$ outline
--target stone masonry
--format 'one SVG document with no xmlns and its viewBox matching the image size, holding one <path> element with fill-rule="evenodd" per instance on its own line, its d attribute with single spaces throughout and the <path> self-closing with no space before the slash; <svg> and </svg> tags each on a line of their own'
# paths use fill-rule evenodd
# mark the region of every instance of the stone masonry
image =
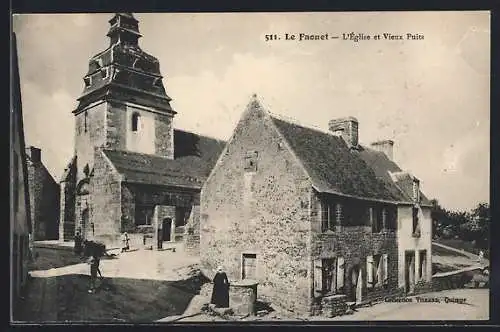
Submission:
<svg viewBox="0 0 500 332">
<path fill-rule="evenodd" d="M 58 239 L 59 218 L 60 190 L 59 184 L 57 183 L 42 162 L 40 149 L 33 147 L 26 147 L 28 180 L 30 196 L 30 202 L 31 216 L 34 228 L 34 239 L 39 240 Z"/>
<path fill-rule="evenodd" d="M 298 167 L 289 151 L 282 148 L 282 138 L 272 129 L 272 124 L 260 110 L 248 109 L 243 116 L 226 148 L 226 152 L 221 159 L 203 188 L 201 200 L 201 220 L 200 235 L 202 264 L 207 271 L 212 271 L 219 264 L 223 265 L 231 282 L 242 279 L 242 253 L 257 253 L 257 278 L 260 294 L 267 295 L 282 306 L 298 312 L 308 312 L 310 301 L 310 282 L 309 209 L 310 183 L 302 169 Z M 257 170 L 250 183 L 245 184 L 245 156 L 248 151 L 257 151 Z"/>
</svg>

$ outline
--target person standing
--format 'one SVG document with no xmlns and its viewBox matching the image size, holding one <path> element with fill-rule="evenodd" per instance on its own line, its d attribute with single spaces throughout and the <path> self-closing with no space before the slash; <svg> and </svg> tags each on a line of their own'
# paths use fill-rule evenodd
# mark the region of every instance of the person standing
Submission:
<svg viewBox="0 0 500 332">
<path fill-rule="evenodd" d="M 211 300 L 211 304 L 215 304 L 215 306 L 221 308 L 225 308 L 229 307 L 229 287 L 230 285 L 226 274 L 223 270 L 222 266 L 219 266 L 213 280 L 213 290 Z"/>
<path fill-rule="evenodd" d="M 124 232 L 122 236 L 122 249 L 121 251 L 122 253 L 130 249 L 129 244 L 129 238 L 127 232 Z"/>
<path fill-rule="evenodd" d="M 81 255 L 82 251 L 82 240 L 83 240 L 82 236 L 81 236 L 79 231 L 78 231 L 75 236 L 74 243 L 74 251 L 76 255 Z"/>
</svg>

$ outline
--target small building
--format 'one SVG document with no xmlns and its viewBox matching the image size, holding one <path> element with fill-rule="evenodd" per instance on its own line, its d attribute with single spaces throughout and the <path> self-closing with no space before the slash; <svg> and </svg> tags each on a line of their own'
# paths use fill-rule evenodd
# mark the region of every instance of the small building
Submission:
<svg viewBox="0 0 500 332">
<path fill-rule="evenodd" d="M 226 146 L 202 189 L 200 225 L 192 225 L 195 234 L 199 234 L 202 266 L 209 274 L 217 265 L 223 265 L 231 281 L 253 279 L 259 282 L 259 293 L 280 305 L 297 313 L 313 315 L 343 306 L 348 302 L 361 303 L 379 300 L 386 296 L 417 291 L 415 284 L 430 284 L 431 258 L 431 230 L 430 207 L 413 176 L 402 171 L 392 159 L 393 141 L 379 142 L 369 147 L 361 146 L 358 141 L 358 121 L 351 117 L 329 121 L 329 131 L 310 128 L 270 114 L 254 97 L 248 105 Z"/>
<path fill-rule="evenodd" d="M 33 223 L 33 240 L 57 240 L 59 233 L 59 217 L 60 189 L 59 185 L 55 180 L 42 162 L 41 153 L 41 149 L 32 146 L 28 146 L 26 150 L 27 163 L 30 198 L 31 215 Z"/>
<path fill-rule="evenodd" d="M 17 53 L 16 37 L 13 33 L 11 42 L 12 48 L 11 64 L 12 72 L 11 79 L 12 93 L 11 97 L 10 130 L 11 135 L 10 140 L 10 212 L 10 255 L 11 259 L 10 272 L 11 288 L 10 286 L 11 319 L 15 319 L 16 315 L 15 311 L 17 307 L 18 301 L 22 295 L 28 280 L 28 265 L 30 257 L 30 237 L 32 230 L 30 211 L 30 204 L 28 184 L 28 173 L 26 159 L 20 84 Z"/>
<path fill-rule="evenodd" d="M 171 99 L 166 93 L 158 59 L 142 50 L 139 44 L 139 23 L 131 13 L 117 13 L 109 20 L 110 26 L 107 36 L 110 40 L 109 47 L 93 56 L 89 62 L 88 71 L 84 77 L 84 89 L 73 112 L 75 119 L 75 154 L 70 161 L 61 179 L 61 220 L 59 230 L 59 238 L 64 241 L 73 239 L 77 231 L 87 238 L 103 242 L 111 247 L 119 245 L 121 232 L 128 232 L 133 247 L 142 247 L 151 243 L 152 248 L 159 248 L 166 242 L 184 242 L 187 230 L 185 226 L 188 220 L 199 217 L 199 196 L 202 184 L 210 172 L 224 145 L 223 141 L 174 128 L 173 121 L 177 113 L 170 104 Z"/>
</svg>

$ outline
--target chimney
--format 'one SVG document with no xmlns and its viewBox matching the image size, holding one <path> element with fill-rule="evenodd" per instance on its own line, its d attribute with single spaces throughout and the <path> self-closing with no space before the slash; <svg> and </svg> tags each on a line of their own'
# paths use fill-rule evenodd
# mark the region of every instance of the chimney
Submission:
<svg viewBox="0 0 500 332">
<path fill-rule="evenodd" d="M 394 141 L 390 140 L 381 140 L 383 141 L 379 141 L 371 143 L 371 147 L 375 150 L 382 152 L 386 155 L 389 160 L 393 161 L 393 149 Z"/>
<path fill-rule="evenodd" d="M 333 132 L 336 135 L 342 137 L 350 148 L 358 148 L 358 120 L 353 117 L 345 117 L 347 118 L 334 119 L 329 121 L 329 130 Z"/>
<path fill-rule="evenodd" d="M 26 147 L 26 154 L 29 159 L 33 162 L 36 163 L 40 163 L 41 161 L 41 150 L 42 149 L 31 146 L 27 146 L 29 147 Z"/>
</svg>

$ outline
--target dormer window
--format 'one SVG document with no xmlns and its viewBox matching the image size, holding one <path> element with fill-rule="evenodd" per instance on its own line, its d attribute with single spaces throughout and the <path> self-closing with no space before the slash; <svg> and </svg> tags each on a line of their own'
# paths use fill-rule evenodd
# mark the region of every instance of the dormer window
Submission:
<svg viewBox="0 0 500 332">
<path fill-rule="evenodd" d="M 420 237 L 420 233 L 421 231 L 420 226 L 419 215 L 419 211 L 418 207 L 413 207 L 412 212 L 412 236 L 415 237 Z"/>
<path fill-rule="evenodd" d="M 133 113 L 132 115 L 131 128 L 132 132 L 137 132 L 139 127 L 140 115 L 139 113 Z"/>
<path fill-rule="evenodd" d="M 420 199 L 420 193 L 419 184 L 419 180 L 417 179 L 413 179 L 413 199 L 415 203 L 419 203 Z"/>
</svg>

